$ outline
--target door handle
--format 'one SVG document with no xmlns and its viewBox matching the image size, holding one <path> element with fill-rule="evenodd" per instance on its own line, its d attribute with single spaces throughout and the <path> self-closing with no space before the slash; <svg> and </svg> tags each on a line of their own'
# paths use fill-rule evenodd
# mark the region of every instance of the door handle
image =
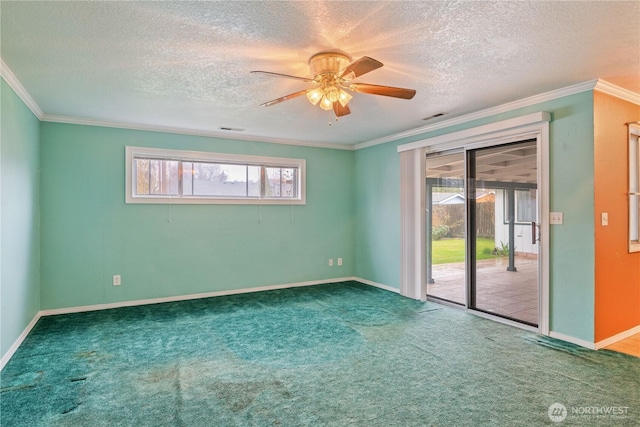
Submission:
<svg viewBox="0 0 640 427">
<path fill-rule="evenodd" d="M 540 240 L 538 236 L 537 237 L 539 225 L 537 225 L 535 221 L 532 221 L 531 226 L 532 224 L 532 244 L 535 244 Z"/>
</svg>

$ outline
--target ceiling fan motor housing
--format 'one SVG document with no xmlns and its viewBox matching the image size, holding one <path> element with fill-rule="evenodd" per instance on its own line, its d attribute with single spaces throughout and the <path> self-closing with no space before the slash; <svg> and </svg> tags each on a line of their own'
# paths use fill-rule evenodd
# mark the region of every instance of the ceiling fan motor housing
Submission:
<svg viewBox="0 0 640 427">
<path fill-rule="evenodd" d="M 351 62 L 351 58 L 344 54 L 333 52 L 324 52 L 312 56 L 309 60 L 310 69 L 314 79 L 318 75 L 330 73 L 336 74 L 347 66 Z"/>
</svg>

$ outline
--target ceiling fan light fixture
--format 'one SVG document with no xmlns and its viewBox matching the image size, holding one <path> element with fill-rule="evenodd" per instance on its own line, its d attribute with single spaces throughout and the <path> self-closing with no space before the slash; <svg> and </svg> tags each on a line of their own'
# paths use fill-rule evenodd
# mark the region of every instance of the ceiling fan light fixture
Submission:
<svg viewBox="0 0 640 427">
<path fill-rule="evenodd" d="M 351 95 L 347 92 L 341 89 L 339 91 L 339 96 L 338 101 L 344 108 L 352 98 L 352 95 Z"/>
<path fill-rule="evenodd" d="M 271 106 L 300 96 L 304 94 L 312 105 L 317 105 L 324 110 L 333 110 L 338 118 L 352 113 L 348 105 L 353 97 L 348 91 L 405 99 L 412 99 L 417 92 L 412 89 L 355 82 L 350 81 L 383 66 L 381 62 L 366 56 L 352 62 L 350 57 L 344 53 L 333 51 L 327 51 L 313 55 L 309 60 L 309 64 L 312 78 L 295 76 L 265 71 L 252 71 L 252 73 L 260 73 L 272 76 L 290 78 L 314 84 L 314 88 L 301 90 L 261 104 L 261 106 Z"/>
<path fill-rule="evenodd" d="M 324 90 L 319 87 L 307 91 L 306 95 L 308 99 L 313 105 L 317 105 L 324 95 Z"/>
<path fill-rule="evenodd" d="M 329 86 L 325 91 L 325 95 L 328 99 L 330 101 L 333 103 L 338 101 L 340 97 L 340 93 L 338 89 L 334 86 Z"/>
<path fill-rule="evenodd" d="M 323 96 L 322 99 L 319 104 L 322 109 L 327 110 L 332 110 L 333 108 L 333 103 L 327 96 Z"/>
</svg>

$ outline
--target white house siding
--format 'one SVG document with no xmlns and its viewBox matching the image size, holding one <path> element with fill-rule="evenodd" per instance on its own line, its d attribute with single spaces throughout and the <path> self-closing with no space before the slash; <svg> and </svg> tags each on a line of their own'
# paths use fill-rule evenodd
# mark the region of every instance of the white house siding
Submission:
<svg viewBox="0 0 640 427">
<path fill-rule="evenodd" d="M 496 247 L 501 248 L 502 244 L 507 245 L 509 241 L 509 227 L 505 220 L 505 190 L 496 189 L 495 192 L 495 243 Z M 519 254 L 538 254 L 538 244 L 532 244 L 532 237 L 531 224 L 516 224 L 514 225 L 515 239 L 515 251 Z"/>
</svg>

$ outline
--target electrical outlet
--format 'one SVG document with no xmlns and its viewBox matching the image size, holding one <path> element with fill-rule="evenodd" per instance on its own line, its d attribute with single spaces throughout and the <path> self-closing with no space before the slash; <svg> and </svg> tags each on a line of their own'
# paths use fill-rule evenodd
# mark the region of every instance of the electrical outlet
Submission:
<svg viewBox="0 0 640 427">
<path fill-rule="evenodd" d="M 337 260 L 337 264 L 338 266 L 342 266 L 343 264 L 343 260 L 342 258 L 338 258 Z"/>
<path fill-rule="evenodd" d="M 333 262 L 334 264 L 333 258 L 331 258 L 330 260 L 329 258 L 328 265 L 329 267 L 330 265 L 330 267 L 334 265 Z"/>
<path fill-rule="evenodd" d="M 121 284 L 121 276 L 119 275 L 114 275 L 112 280 L 113 286 L 120 286 Z"/>
</svg>

